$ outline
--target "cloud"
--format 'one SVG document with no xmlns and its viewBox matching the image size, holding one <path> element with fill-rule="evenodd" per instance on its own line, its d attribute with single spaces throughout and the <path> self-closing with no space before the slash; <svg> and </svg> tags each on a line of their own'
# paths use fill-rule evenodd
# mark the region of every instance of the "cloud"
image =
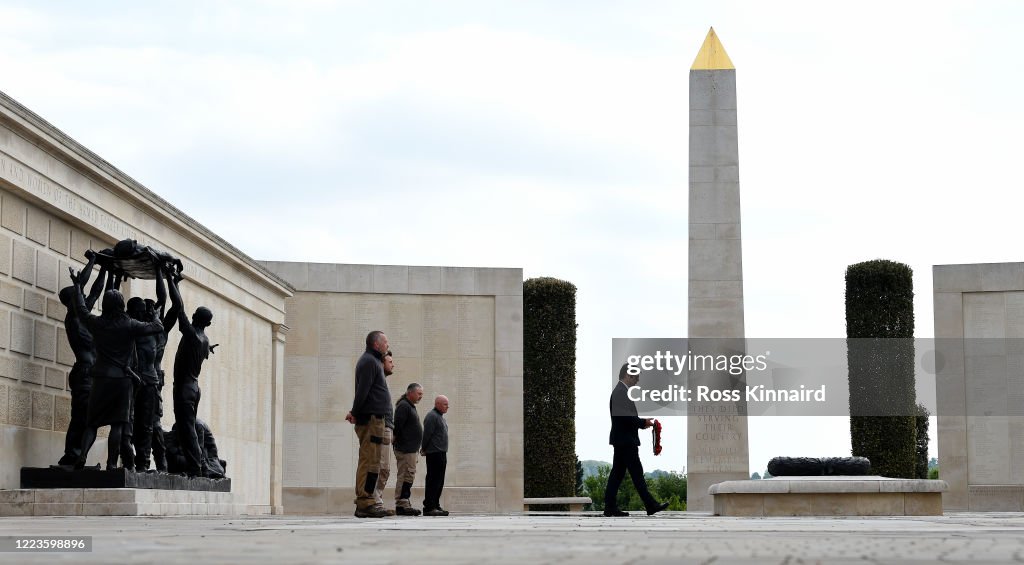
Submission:
<svg viewBox="0 0 1024 565">
<path fill-rule="evenodd" d="M 78 4 L 8 3 L 0 7 L 0 88 L 251 255 L 263 259 L 410 264 L 522 266 L 528 276 L 553 275 L 579 286 L 578 413 L 581 422 L 606 422 L 610 338 L 684 335 L 686 328 L 688 69 L 708 26 L 714 24 L 737 68 L 747 331 L 751 337 L 831 337 L 844 335 L 843 274 L 848 264 L 881 256 L 906 262 L 915 269 L 918 336 L 931 335 L 931 264 L 1020 260 L 1018 134 L 1024 127 L 1021 35 L 1014 26 L 1024 9 L 1014 3 L 859 3 L 856 8 L 817 2 L 644 3 L 420 2 L 310 2 Z M 607 450 L 602 425 L 579 426 L 578 449 L 582 457 L 598 457 Z M 667 429 L 676 442 L 685 437 L 681 423 Z"/>
</svg>

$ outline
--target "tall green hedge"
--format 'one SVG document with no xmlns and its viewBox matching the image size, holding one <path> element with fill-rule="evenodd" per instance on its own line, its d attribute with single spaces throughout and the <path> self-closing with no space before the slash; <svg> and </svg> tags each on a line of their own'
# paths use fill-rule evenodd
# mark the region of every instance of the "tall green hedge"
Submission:
<svg viewBox="0 0 1024 565">
<path fill-rule="evenodd" d="M 572 496 L 576 493 L 575 411 L 576 320 L 575 313 L 576 287 L 569 282 L 547 277 L 525 280 L 523 288 L 523 328 L 524 350 L 523 357 L 524 449 L 525 497 L 559 497 Z"/>
<path fill-rule="evenodd" d="M 846 321 L 847 325 L 852 454 L 869 458 L 873 474 L 899 478 L 916 477 L 916 402 L 914 384 L 914 326 L 912 269 L 904 264 L 886 260 L 875 260 L 848 266 L 846 273 Z"/>
</svg>

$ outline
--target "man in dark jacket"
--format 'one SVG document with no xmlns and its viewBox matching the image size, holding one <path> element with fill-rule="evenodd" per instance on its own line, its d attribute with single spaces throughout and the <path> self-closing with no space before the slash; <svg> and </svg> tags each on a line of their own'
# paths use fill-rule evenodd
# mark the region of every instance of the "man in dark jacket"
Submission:
<svg viewBox="0 0 1024 565">
<path fill-rule="evenodd" d="M 423 387 L 417 383 L 410 383 L 407 388 L 407 392 L 396 402 L 394 418 L 395 425 L 393 446 L 397 465 L 397 475 L 395 497 L 397 515 L 420 516 L 420 510 L 413 508 L 410 501 L 411 491 L 416 472 L 418 451 L 421 447 L 423 429 L 415 406 L 423 397 Z"/>
<path fill-rule="evenodd" d="M 628 389 L 638 384 L 640 376 L 640 368 L 623 365 L 619 373 L 619 381 L 614 388 L 610 398 L 610 410 L 612 423 L 609 442 L 614 449 L 613 462 L 606 487 L 604 515 L 610 517 L 622 517 L 630 515 L 619 509 L 616 500 L 619 487 L 623 478 L 628 470 L 637 492 L 645 504 L 647 514 L 651 515 L 668 507 L 668 503 L 658 503 L 649 492 L 639 454 L 640 441 L 637 430 L 649 427 L 653 424 L 652 419 L 639 419 L 635 403 L 628 397 Z"/>
<path fill-rule="evenodd" d="M 440 499 L 444 484 L 447 460 L 446 455 L 448 448 L 448 425 L 443 416 L 449 409 L 449 401 L 446 396 L 440 395 L 435 398 L 434 408 L 425 416 L 421 453 L 426 456 L 427 468 L 425 480 L 425 493 L 423 515 L 428 516 L 446 516 L 450 513 L 440 507 Z"/>
<path fill-rule="evenodd" d="M 383 357 L 388 350 L 388 339 L 382 331 L 372 331 L 365 337 L 366 350 L 357 362 L 355 369 L 355 390 L 352 408 L 346 417 L 347 421 L 354 424 L 360 447 L 356 477 L 356 516 L 379 518 L 387 515 L 385 508 L 374 499 L 374 492 L 378 478 L 380 459 L 380 447 L 385 438 L 385 417 L 391 408 L 391 396 L 384 376 Z"/>
</svg>

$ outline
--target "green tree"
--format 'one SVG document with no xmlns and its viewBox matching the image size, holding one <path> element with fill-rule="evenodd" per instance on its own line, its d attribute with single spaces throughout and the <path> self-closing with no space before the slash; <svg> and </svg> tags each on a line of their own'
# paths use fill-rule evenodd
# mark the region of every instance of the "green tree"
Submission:
<svg viewBox="0 0 1024 565">
<path fill-rule="evenodd" d="M 760 480 L 761 478 L 760 474 L 756 472 L 753 472 L 751 475 L 750 479 L 753 480 Z"/>
<path fill-rule="evenodd" d="M 685 510 L 686 489 L 687 481 L 685 475 L 674 472 L 670 472 L 647 478 L 648 489 L 657 500 L 670 502 L 669 510 Z M 592 499 L 591 510 L 604 511 L 604 496 L 610 470 L 610 466 L 602 465 L 597 468 L 597 473 L 584 479 L 584 489 L 583 496 L 588 496 Z M 617 505 L 619 509 L 637 511 L 646 509 L 644 504 L 636 490 L 628 473 L 621 484 L 616 497 Z"/>
<path fill-rule="evenodd" d="M 662 475 L 648 481 L 649 488 L 653 496 L 659 501 L 668 501 L 670 504 L 668 510 L 685 510 L 685 502 L 687 494 L 687 476 L 673 471 Z M 641 502 L 640 508 L 644 508 Z"/>
<path fill-rule="evenodd" d="M 584 486 L 583 482 L 584 474 L 583 464 L 576 456 L 576 481 L 575 492 L 574 490 L 576 496 L 582 496 Z"/>
<path fill-rule="evenodd" d="M 610 471 L 610 465 L 599 465 L 596 474 L 584 479 L 586 495 L 592 499 L 592 510 L 603 511 L 605 507 L 604 503 L 605 491 Z M 619 509 L 626 510 L 644 508 L 628 475 L 621 483 L 617 493 L 616 502 Z"/>
<path fill-rule="evenodd" d="M 916 403 L 914 385 L 914 326 L 912 269 L 905 264 L 884 260 L 875 260 L 848 266 L 846 273 L 846 314 L 850 400 L 850 416 L 852 455 L 868 457 L 871 462 L 872 473 L 888 477 L 911 478 L 916 477 Z"/>
<path fill-rule="evenodd" d="M 930 438 L 929 437 L 929 421 L 930 413 L 924 405 L 919 403 L 917 406 L 917 411 L 915 419 L 916 427 L 916 457 L 915 474 L 916 478 L 923 479 L 927 478 L 929 474 L 929 466 L 928 451 Z"/>
<path fill-rule="evenodd" d="M 604 495 L 608 477 L 610 470 L 610 466 L 606 465 L 599 465 L 595 474 L 588 476 L 584 479 L 583 492 L 583 496 L 587 496 L 591 498 L 592 502 L 589 508 L 593 510 L 604 511 Z"/>
</svg>

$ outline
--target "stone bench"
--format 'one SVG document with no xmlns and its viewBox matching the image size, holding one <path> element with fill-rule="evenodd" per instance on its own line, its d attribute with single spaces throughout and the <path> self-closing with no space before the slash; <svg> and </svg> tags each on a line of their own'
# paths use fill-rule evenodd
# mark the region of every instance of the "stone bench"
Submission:
<svg viewBox="0 0 1024 565">
<path fill-rule="evenodd" d="M 551 497 L 549 498 L 524 498 L 524 511 L 529 511 L 531 505 L 569 505 L 569 512 L 582 512 L 585 505 L 593 502 L 590 497 Z"/>
<path fill-rule="evenodd" d="M 708 490 L 714 501 L 714 514 L 725 516 L 942 516 L 942 493 L 948 489 L 948 484 L 942 480 L 896 479 L 877 476 L 807 476 L 803 477 L 774 477 L 770 479 L 727 481 L 713 485 Z"/>
</svg>

